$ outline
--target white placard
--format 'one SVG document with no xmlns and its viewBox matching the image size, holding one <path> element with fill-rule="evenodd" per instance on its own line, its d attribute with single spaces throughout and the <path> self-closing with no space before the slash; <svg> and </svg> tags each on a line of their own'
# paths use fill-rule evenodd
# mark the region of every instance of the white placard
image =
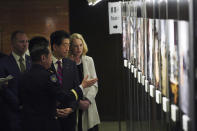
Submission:
<svg viewBox="0 0 197 131">
<path fill-rule="evenodd" d="M 179 109 L 178 106 L 177 106 L 173 104 L 171 104 L 171 117 L 172 121 L 176 122 L 178 119 L 178 113 Z"/>
<path fill-rule="evenodd" d="M 188 131 L 189 129 L 189 123 L 190 119 L 187 115 L 183 115 L 182 117 L 182 121 L 183 129 L 184 131 Z"/>
<path fill-rule="evenodd" d="M 127 60 L 125 58 L 124 63 L 124 67 L 127 67 Z"/>
<path fill-rule="evenodd" d="M 131 74 L 132 72 L 132 65 L 131 63 L 130 68 Z"/>
<path fill-rule="evenodd" d="M 122 25 L 121 10 L 121 2 L 108 2 L 108 6 L 109 20 L 109 34 L 122 34 Z"/>
<path fill-rule="evenodd" d="M 165 112 L 169 112 L 169 99 L 167 97 L 163 97 L 162 102 L 163 100 L 163 111 Z"/>
<path fill-rule="evenodd" d="M 155 86 L 154 85 L 150 85 L 150 95 L 151 97 L 155 97 Z"/>
<path fill-rule="evenodd" d="M 131 72 L 134 73 L 134 65 L 132 65 L 131 68 Z"/>
<path fill-rule="evenodd" d="M 142 76 L 141 82 L 144 87 L 145 84 L 145 76 Z"/>
<path fill-rule="evenodd" d="M 138 83 L 141 83 L 141 78 L 142 72 L 138 71 Z"/>
<path fill-rule="evenodd" d="M 137 68 L 134 68 L 134 77 L 137 78 Z"/>
<path fill-rule="evenodd" d="M 131 64 L 132 63 L 128 62 L 128 68 L 131 69 Z"/>
<path fill-rule="evenodd" d="M 162 91 L 156 90 L 156 102 L 157 104 L 161 104 L 162 95 L 161 92 Z"/>
<path fill-rule="evenodd" d="M 149 81 L 147 80 L 145 80 L 145 90 L 148 94 L 149 90 Z"/>
</svg>

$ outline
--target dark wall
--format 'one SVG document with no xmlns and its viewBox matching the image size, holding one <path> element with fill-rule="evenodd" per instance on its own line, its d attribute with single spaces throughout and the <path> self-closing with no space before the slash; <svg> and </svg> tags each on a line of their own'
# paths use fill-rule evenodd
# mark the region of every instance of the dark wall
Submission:
<svg viewBox="0 0 197 131">
<path fill-rule="evenodd" d="M 78 32 L 76 33 L 81 33 L 84 37 L 87 43 L 89 50 L 88 55 L 92 56 L 94 60 L 97 73 L 99 81 L 99 92 L 96 99 L 99 112 L 101 120 L 119 120 L 121 115 L 123 115 L 124 105 L 123 106 L 124 101 L 122 96 L 124 95 L 123 91 L 123 87 L 121 83 L 122 79 L 122 68 L 123 62 L 121 59 L 122 55 L 121 52 L 122 48 L 121 41 L 121 35 L 109 35 L 108 14 L 108 3 L 104 1 L 100 2 L 95 6 L 88 6 L 87 0 L 70 0 L 70 32 L 73 33 Z"/>
</svg>

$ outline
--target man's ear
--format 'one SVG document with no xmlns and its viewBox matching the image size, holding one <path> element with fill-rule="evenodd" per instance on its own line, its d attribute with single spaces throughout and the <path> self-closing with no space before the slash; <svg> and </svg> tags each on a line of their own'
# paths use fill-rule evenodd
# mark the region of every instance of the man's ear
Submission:
<svg viewBox="0 0 197 131">
<path fill-rule="evenodd" d="M 46 56 L 45 55 L 41 55 L 41 62 L 44 62 L 46 60 Z"/>
<path fill-rule="evenodd" d="M 53 47 L 53 51 L 56 51 L 57 45 L 55 44 L 54 43 L 52 49 Z"/>
</svg>

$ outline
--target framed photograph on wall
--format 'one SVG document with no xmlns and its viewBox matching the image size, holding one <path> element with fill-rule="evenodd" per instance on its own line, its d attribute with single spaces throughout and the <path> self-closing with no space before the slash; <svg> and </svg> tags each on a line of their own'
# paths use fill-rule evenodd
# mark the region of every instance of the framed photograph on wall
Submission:
<svg viewBox="0 0 197 131">
<path fill-rule="evenodd" d="M 141 18 L 137 18 L 137 64 L 138 70 L 142 70 L 141 69 L 140 65 L 141 67 L 141 47 L 142 41 L 141 28 Z"/>
<path fill-rule="evenodd" d="M 167 23 L 166 25 L 167 21 L 165 20 L 160 20 L 160 35 L 161 39 L 160 44 L 160 48 L 161 64 L 160 63 L 161 68 L 160 66 L 161 72 L 161 85 L 162 95 L 166 97 L 169 97 L 169 92 L 168 83 L 167 79 L 168 81 L 168 60 L 167 45 L 167 31 L 166 27 L 167 29 Z"/>
<path fill-rule="evenodd" d="M 126 4 L 124 3 L 122 3 L 122 10 L 121 8 L 122 14 L 121 12 L 122 16 L 122 27 L 123 31 L 122 36 L 122 53 L 123 59 L 126 59 L 127 54 L 126 56 L 126 49 L 127 51 L 126 46 L 126 38 L 127 40 L 126 35 L 127 35 L 126 30 L 127 27 L 126 22 Z"/>
<path fill-rule="evenodd" d="M 148 68 L 148 79 L 151 84 L 153 84 L 153 74 L 154 76 L 153 69 L 153 61 L 154 49 L 153 51 L 154 47 L 154 20 L 152 19 L 148 19 L 148 31 L 147 29 L 148 33 L 148 37 L 147 35 L 148 40 L 147 45 L 148 45 L 147 47 L 148 51 L 147 52 L 148 60 L 147 64 L 148 66 L 147 70 Z"/>
<path fill-rule="evenodd" d="M 130 60 L 133 65 L 134 63 L 134 34 L 135 30 L 134 19 L 131 15 L 129 19 L 130 21 Z"/>
<path fill-rule="evenodd" d="M 145 55 L 144 53 L 144 58 L 145 68 L 144 66 L 145 71 L 144 69 L 145 73 L 146 79 L 148 79 L 148 19 L 145 18 L 144 21 L 144 49 Z"/>
<path fill-rule="evenodd" d="M 178 53 L 178 42 L 177 37 L 178 33 L 177 26 L 177 21 L 172 20 L 168 20 L 167 27 L 168 40 L 169 62 L 169 76 L 170 98 L 172 104 L 178 104 L 178 99 L 179 85 L 178 80 L 179 76 L 179 70 Z"/>
<path fill-rule="evenodd" d="M 141 18 L 141 26 L 140 30 L 141 34 L 141 52 L 140 50 L 141 54 L 141 67 L 142 75 L 145 75 L 145 31 L 144 33 L 145 29 L 145 25 L 144 18 Z"/>
<path fill-rule="evenodd" d="M 189 115 L 190 106 L 190 102 L 189 97 L 190 96 L 189 89 L 190 88 L 189 81 L 189 22 L 187 21 L 178 21 L 178 36 L 179 50 L 179 95 L 179 101 L 181 110 L 186 114 Z"/>
<path fill-rule="evenodd" d="M 160 36 L 159 38 L 160 32 L 159 34 L 160 30 L 160 20 L 156 19 L 154 25 L 154 84 L 157 90 L 161 90 L 160 83 L 160 73 L 161 75 L 160 70 L 160 42 L 159 44 L 160 40 L 159 41 Z"/>
</svg>

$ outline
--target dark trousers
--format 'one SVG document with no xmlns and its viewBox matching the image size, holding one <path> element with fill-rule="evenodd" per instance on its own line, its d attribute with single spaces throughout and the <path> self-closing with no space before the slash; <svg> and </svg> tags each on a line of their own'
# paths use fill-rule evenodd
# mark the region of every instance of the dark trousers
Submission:
<svg viewBox="0 0 197 131">
<path fill-rule="evenodd" d="M 92 128 L 88 129 L 88 131 L 98 131 L 98 125 L 97 125 Z M 77 130 L 79 131 L 83 131 L 82 128 L 80 129 Z"/>
<path fill-rule="evenodd" d="M 82 128 L 82 115 L 83 111 L 81 110 L 79 110 L 78 119 L 78 131 L 83 131 Z M 98 125 L 97 125 L 92 128 L 88 129 L 88 131 L 98 131 Z"/>
<path fill-rule="evenodd" d="M 75 131 L 76 122 L 76 118 L 72 117 L 73 118 L 60 118 L 58 119 L 60 124 L 61 130 L 62 131 Z"/>
<path fill-rule="evenodd" d="M 98 131 L 98 125 L 97 125 L 92 128 L 87 130 L 90 131 Z"/>
</svg>

